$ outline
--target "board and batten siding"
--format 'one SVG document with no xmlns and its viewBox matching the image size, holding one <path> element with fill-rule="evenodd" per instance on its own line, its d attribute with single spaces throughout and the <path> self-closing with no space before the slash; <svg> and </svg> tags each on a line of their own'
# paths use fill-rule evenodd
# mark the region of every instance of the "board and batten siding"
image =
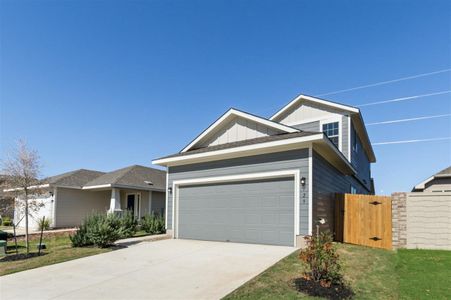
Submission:
<svg viewBox="0 0 451 300">
<path fill-rule="evenodd" d="M 208 139 L 199 146 L 203 147 L 214 146 L 218 145 L 257 138 L 277 134 L 282 132 L 279 130 L 273 129 L 267 126 L 258 123 L 254 121 L 245 119 L 241 117 L 235 117 L 225 126 L 220 130 L 213 133 L 211 135 Z"/>
<path fill-rule="evenodd" d="M 322 230 L 328 230 L 332 232 L 336 229 L 334 227 L 335 201 L 335 193 L 350 193 L 351 184 L 356 188 L 358 194 L 368 194 L 368 190 L 363 186 L 354 178 L 351 176 L 346 176 L 341 173 L 333 166 L 328 162 L 319 154 L 315 151 L 313 151 L 312 166 L 313 185 L 312 190 L 313 205 L 312 210 L 313 220 L 314 224 L 318 218 L 326 218 L 326 224 L 320 226 Z"/>
<path fill-rule="evenodd" d="M 309 156 L 309 150 L 307 148 L 296 150 L 267 154 L 245 157 L 216 161 L 194 164 L 178 166 L 168 168 L 168 185 L 170 188 L 175 180 L 194 179 L 221 176 L 246 174 L 275 171 L 299 169 L 301 178 L 306 177 L 306 185 L 300 189 L 300 210 L 299 214 L 300 218 L 300 235 L 307 235 L 309 228 L 308 216 L 309 214 L 309 200 L 308 196 L 309 176 L 309 166 L 308 162 Z M 167 220 L 167 228 L 172 231 L 172 218 L 173 194 L 168 193 Z"/>
</svg>

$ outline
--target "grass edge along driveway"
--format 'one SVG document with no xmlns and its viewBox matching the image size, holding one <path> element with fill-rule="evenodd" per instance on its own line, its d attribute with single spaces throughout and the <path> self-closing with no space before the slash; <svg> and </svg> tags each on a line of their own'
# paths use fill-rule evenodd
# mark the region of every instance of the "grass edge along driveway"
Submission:
<svg viewBox="0 0 451 300">
<path fill-rule="evenodd" d="M 354 299 L 451 299 L 451 251 L 421 250 L 404 250 L 394 251 L 343 244 L 338 244 L 338 249 L 341 259 L 345 278 L 355 293 Z M 310 297 L 295 290 L 291 283 L 293 279 L 300 276 L 304 269 L 298 258 L 299 251 L 296 251 L 242 286 L 224 298 L 228 300 L 234 299 L 320 299 L 318 298 Z"/>
</svg>

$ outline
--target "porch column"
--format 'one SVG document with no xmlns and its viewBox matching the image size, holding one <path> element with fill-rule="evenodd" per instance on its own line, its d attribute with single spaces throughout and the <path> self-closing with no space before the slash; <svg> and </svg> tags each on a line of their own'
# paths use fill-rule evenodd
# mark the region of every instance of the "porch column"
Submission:
<svg viewBox="0 0 451 300">
<path fill-rule="evenodd" d="M 109 212 L 114 212 L 121 211 L 120 191 L 120 190 L 116 188 L 112 188 L 111 193 L 110 207 Z"/>
</svg>

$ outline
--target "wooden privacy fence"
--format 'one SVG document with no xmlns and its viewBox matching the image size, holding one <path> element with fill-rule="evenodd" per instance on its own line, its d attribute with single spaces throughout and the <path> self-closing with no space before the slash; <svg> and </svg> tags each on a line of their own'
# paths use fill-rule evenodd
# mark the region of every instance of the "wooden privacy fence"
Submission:
<svg viewBox="0 0 451 300">
<path fill-rule="evenodd" d="M 391 197 L 370 195 L 350 194 L 336 194 L 335 227 L 336 240 L 342 242 L 372 247 L 388 249 L 392 249 L 392 214 Z"/>
</svg>

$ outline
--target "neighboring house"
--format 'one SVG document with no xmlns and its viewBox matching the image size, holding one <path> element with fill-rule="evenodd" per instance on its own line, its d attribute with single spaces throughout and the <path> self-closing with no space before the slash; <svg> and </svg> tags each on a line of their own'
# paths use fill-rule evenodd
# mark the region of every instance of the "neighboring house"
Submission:
<svg viewBox="0 0 451 300">
<path fill-rule="evenodd" d="M 135 165 L 107 173 L 82 169 L 47 178 L 39 187 L 42 192 L 33 199 L 42 206 L 36 213 L 30 213 L 30 228 L 37 229 L 39 220 L 44 216 L 51 221 L 51 227 L 56 228 L 79 226 L 86 216 L 95 212 L 105 213 L 108 211 L 113 212 L 132 210 L 137 219 L 149 213 L 165 215 L 165 201 L 166 171 L 159 170 L 142 166 Z M 22 219 L 18 226 L 24 227 L 23 210 L 15 209 L 15 223 Z"/>
<path fill-rule="evenodd" d="M 6 175 L 0 175 L 0 217 L 3 218 L 7 217 L 11 219 L 13 218 L 14 212 L 14 198 L 7 194 L 7 193 L 3 192 L 3 189 L 7 188 L 7 184 L 8 176 Z"/>
<path fill-rule="evenodd" d="M 302 245 L 304 236 L 312 234 L 319 218 L 326 218 L 324 229 L 334 230 L 334 211 L 335 193 L 353 193 L 370 194 L 374 191 L 370 164 L 376 160 L 359 108 L 332 102 L 309 96 L 300 95 L 268 119 L 234 109 L 229 110 L 178 153 L 155 160 L 152 163 L 167 167 L 168 175 L 167 211 L 166 218 L 167 230 L 176 238 L 298 246 Z"/>
<path fill-rule="evenodd" d="M 451 166 L 433 175 L 427 179 L 415 186 L 412 190 L 412 192 L 451 192 Z"/>
</svg>

